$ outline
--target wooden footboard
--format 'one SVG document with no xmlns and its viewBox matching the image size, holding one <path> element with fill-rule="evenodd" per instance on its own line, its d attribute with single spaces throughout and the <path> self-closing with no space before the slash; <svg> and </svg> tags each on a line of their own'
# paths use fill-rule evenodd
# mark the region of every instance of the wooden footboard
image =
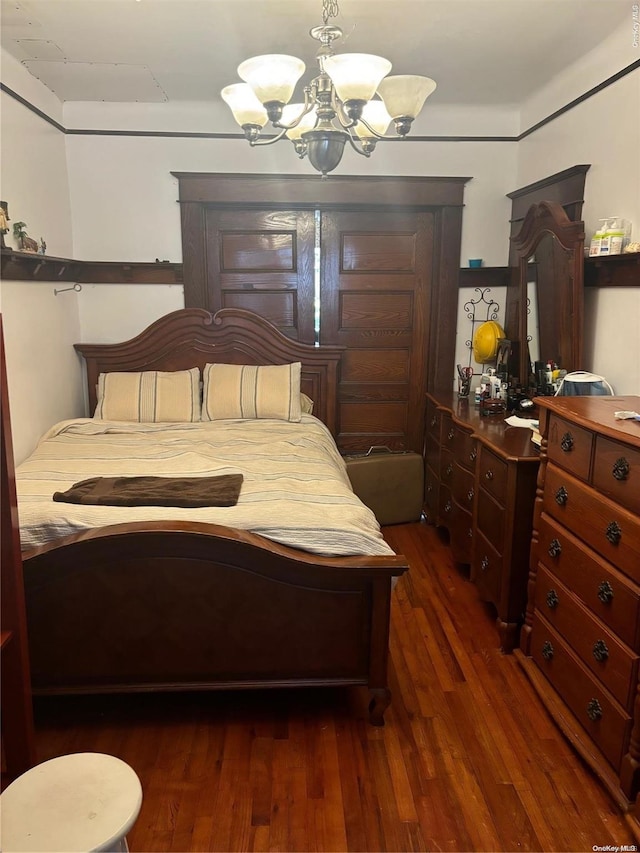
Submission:
<svg viewBox="0 0 640 853">
<path fill-rule="evenodd" d="M 409 568 L 403 556 L 325 558 L 284 547 L 249 532 L 205 524 L 161 522 L 117 525 L 68 537 L 25 554 L 24 571 L 33 688 L 36 693 L 84 693 L 338 685 L 366 685 L 372 693 L 370 720 L 380 726 L 390 699 L 387 671 L 391 579 Z"/>
</svg>

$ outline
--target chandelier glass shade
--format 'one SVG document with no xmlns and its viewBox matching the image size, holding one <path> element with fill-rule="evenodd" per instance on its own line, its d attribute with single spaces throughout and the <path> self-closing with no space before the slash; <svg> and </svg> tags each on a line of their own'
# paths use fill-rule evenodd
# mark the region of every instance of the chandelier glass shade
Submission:
<svg viewBox="0 0 640 853">
<path fill-rule="evenodd" d="M 304 87 L 304 103 L 289 103 L 305 70 L 305 63 L 293 56 L 281 54 L 262 55 L 247 59 L 238 66 L 238 74 L 244 82 L 227 86 L 220 92 L 251 146 L 269 145 L 288 137 L 300 158 L 307 156 L 312 166 L 324 176 L 339 165 L 347 142 L 359 154 L 369 158 L 379 140 L 402 140 L 409 132 L 413 121 L 420 112 L 426 99 L 437 87 L 431 78 L 415 75 L 388 76 L 393 64 L 386 59 L 368 53 L 334 54 L 332 43 L 342 37 L 342 31 L 327 21 L 339 13 L 336 0 L 323 0 L 323 25 L 311 29 L 310 35 L 321 43 L 316 55 L 320 73 Z M 261 131 L 270 120 L 277 132 L 275 136 L 261 137 Z M 385 136 L 392 121 L 397 136 Z"/>
</svg>

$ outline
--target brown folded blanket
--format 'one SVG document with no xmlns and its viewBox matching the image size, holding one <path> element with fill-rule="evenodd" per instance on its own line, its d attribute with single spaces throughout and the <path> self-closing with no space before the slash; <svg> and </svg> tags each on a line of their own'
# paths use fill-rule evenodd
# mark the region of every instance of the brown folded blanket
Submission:
<svg viewBox="0 0 640 853">
<path fill-rule="evenodd" d="M 243 474 L 227 474 L 207 477 L 171 477 L 149 476 L 125 477 L 97 477 L 78 482 L 65 492 L 54 492 L 53 501 L 87 505 L 134 506 L 166 506 L 191 508 L 210 506 L 234 506 L 237 502 L 243 480 Z"/>
</svg>

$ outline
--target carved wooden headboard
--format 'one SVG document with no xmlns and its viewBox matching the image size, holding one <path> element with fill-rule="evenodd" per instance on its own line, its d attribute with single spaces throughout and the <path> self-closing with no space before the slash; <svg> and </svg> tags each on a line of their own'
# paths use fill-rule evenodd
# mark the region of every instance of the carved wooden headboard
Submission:
<svg viewBox="0 0 640 853">
<path fill-rule="evenodd" d="M 95 411 L 99 373 L 151 370 L 171 371 L 199 367 L 202 372 L 206 363 L 221 363 L 263 365 L 301 362 L 301 390 L 314 401 L 314 414 L 328 426 L 334 436 L 337 432 L 337 392 L 340 362 L 343 348 L 302 344 L 287 337 L 268 321 L 244 309 L 225 308 L 213 314 L 203 309 L 186 309 L 175 311 L 159 319 L 133 339 L 117 344 L 76 344 L 74 348 L 84 356 L 87 369 L 88 396 L 91 412 Z"/>
</svg>

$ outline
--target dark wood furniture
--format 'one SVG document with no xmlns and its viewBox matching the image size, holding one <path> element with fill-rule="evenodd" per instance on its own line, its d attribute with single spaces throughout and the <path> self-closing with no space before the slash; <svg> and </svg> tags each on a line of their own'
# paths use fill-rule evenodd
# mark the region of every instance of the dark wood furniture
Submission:
<svg viewBox="0 0 640 853">
<path fill-rule="evenodd" d="M 339 430 L 335 440 L 344 453 L 367 451 L 371 445 L 385 445 L 392 449 L 422 451 L 425 392 L 451 388 L 456 334 L 461 224 L 465 178 L 332 176 L 328 181 L 309 176 L 175 173 L 179 181 L 186 306 L 215 310 L 226 307 L 244 307 L 266 318 L 287 335 L 303 342 L 345 347 L 338 393 Z"/>
<path fill-rule="evenodd" d="M 640 703 L 638 687 L 640 652 L 640 425 L 635 421 L 615 420 L 614 412 L 624 410 L 640 411 L 640 397 L 574 397 L 541 399 L 541 464 L 535 506 L 526 617 L 518 659 L 556 722 L 623 808 L 629 807 L 640 790 Z"/>
<path fill-rule="evenodd" d="M 520 349 L 520 381 L 527 387 L 532 372 L 528 340 L 533 334 L 537 335 L 537 350 L 542 361 L 553 360 L 562 369 L 569 371 L 581 369 L 583 365 L 583 319 L 584 223 L 570 220 L 561 206 L 552 202 L 543 201 L 531 206 L 525 217 L 520 230 L 512 239 L 519 259 L 519 271 L 515 299 L 507 300 L 507 319 L 505 331 L 512 339 L 522 342 Z M 538 329 L 530 329 L 528 303 L 529 298 L 537 300 Z M 532 279 L 535 283 L 532 294 L 527 285 Z"/>
<path fill-rule="evenodd" d="M 2 748 L 7 778 L 11 781 L 34 765 L 36 761 L 24 598 L 11 428 L 2 322 L 0 315 L 0 383 L 1 405 L 0 439 L 1 485 L 1 559 L 0 564 L 1 586 L 1 618 L 0 635 L 2 710 Z"/>
<path fill-rule="evenodd" d="M 539 454 L 530 439 L 531 430 L 505 425 L 503 415 L 485 416 L 467 399 L 458 400 L 452 395 L 428 395 L 425 440 L 425 515 L 427 520 L 448 530 L 454 560 L 471 566 L 470 576 L 483 599 L 495 604 L 501 648 L 506 652 L 512 651 L 516 644 L 525 609 L 528 558 Z"/>
<path fill-rule="evenodd" d="M 80 533 L 23 554 L 33 687 L 37 693 L 77 693 L 341 685 L 366 685 L 371 691 L 370 719 L 380 725 L 390 698 L 386 670 L 387 665 L 391 579 L 408 568 L 403 556 L 325 558 L 282 546 L 249 532 L 213 525 L 180 522 L 123 524 Z M 94 405 L 96 380 L 99 372 L 182 369 L 211 362 L 270 364 L 302 361 L 302 390 L 315 400 L 317 415 L 335 432 L 335 392 L 341 351 L 335 348 L 315 347 L 293 342 L 261 318 L 241 309 L 225 309 L 214 315 L 198 308 L 167 314 L 134 339 L 119 345 L 77 345 L 86 360 L 89 398 Z"/>
</svg>

